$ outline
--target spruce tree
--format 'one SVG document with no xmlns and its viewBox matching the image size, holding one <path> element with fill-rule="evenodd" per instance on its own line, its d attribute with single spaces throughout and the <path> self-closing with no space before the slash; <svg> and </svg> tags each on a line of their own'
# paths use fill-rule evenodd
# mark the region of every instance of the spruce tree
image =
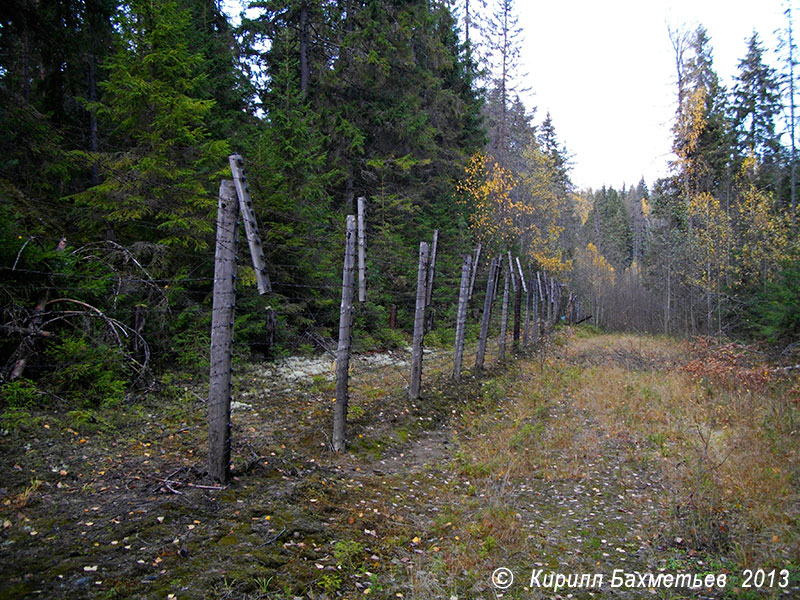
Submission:
<svg viewBox="0 0 800 600">
<path fill-rule="evenodd" d="M 223 174 L 229 149 L 226 141 L 210 137 L 207 123 L 215 102 L 203 93 L 208 66 L 201 53 L 191 49 L 192 30 L 190 11 L 179 8 L 175 0 L 131 0 L 116 16 L 116 50 L 104 65 L 109 77 L 100 84 L 101 100 L 93 106 L 106 129 L 111 132 L 109 142 L 115 150 L 87 156 L 100 165 L 101 183 L 73 196 L 79 203 L 97 209 L 99 231 L 126 242 L 143 239 L 166 244 L 198 248 L 208 246 L 213 229 L 213 209 L 216 204 L 213 186 Z"/>
<path fill-rule="evenodd" d="M 763 56 L 764 52 L 757 34 L 755 32 L 748 41 L 747 55 L 739 63 L 739 72 L 735 79 L 731 104 L 733 124 L 736 137 L 736 148 L 739 159 L 738 164 L 745 158 L 751 157 L 759 164 L 760 179 L 763 184 L 775 190 L 780 150 L 779 137 L 776 133 L 776 121 L 781 109 L 779 85 L 774 69 L 765 64 Z"/>
</svg>

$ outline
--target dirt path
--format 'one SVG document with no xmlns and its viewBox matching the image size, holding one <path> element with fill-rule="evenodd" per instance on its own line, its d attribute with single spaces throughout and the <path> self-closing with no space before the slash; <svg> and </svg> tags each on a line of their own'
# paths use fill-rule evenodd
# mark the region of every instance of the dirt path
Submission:
<svg viewBox="0 0 800 600">
<path fill-rule="evenodd" d="M 725 444 L 743 444 L 732 427 L 714 444 L 697 445 L 725 416 L 713 407 L 714 422 L 704 421 L 708 407 L 697 403 L 698 388 L 676 369 L 685 362 L 686 347 L 646 338 L 603 336 L 570 340 L 538 355 L 454 386 L 433 376 L 422 401 L 410 403 L 402 392 L 402 373 L 392 366 L 376 367 L 354 389 L 348 453 L 332 455 L 326 443 L 332 382 L 317 374 L 301 386 L 289 385 L 282 395 L 249 393 L 238 399 L 247 405 L 234 414 L 235 480 L 223 490 L 203 478 L 202 407 L 189 386 L 183 397 L 107 433 L 78 431 L 49 416 L 32 437 L 2 439 L 5 496 L 0 537 L 0 597 L 308 599 L 371 597 L 431 599 L 504 596 L 512 598 L 758 598 L 799 596 L 797 528 L 790 523 L 797 505 L 797 455 L 781 455 L 789 473 L 772 488 L 773 514 L 761 509 L 759 528 L 743 492 L 726 496 L 729 464 L 703 471 L 727 452 Z M 616 573 L 728 575 L 726 588 L 690 589 L 659 586 L 612 586 L 612 574 Z M 790 570 L 790 583 L 748 596 L 738 575 L 744 566 Z M 547 575 L 600 574 L 603 580 L 571 580 L 572 586 L 547 584 Z M 506 566 L 516 579 L 508 589 L 499 589 L 491 574 Z M 245 370 L 237 385 L 258 389 L 261 373 Z M 784 448 L 773 438 L 771 453 Z M 753 475 L 750 486 L 764 483 Z"/>
</svg>

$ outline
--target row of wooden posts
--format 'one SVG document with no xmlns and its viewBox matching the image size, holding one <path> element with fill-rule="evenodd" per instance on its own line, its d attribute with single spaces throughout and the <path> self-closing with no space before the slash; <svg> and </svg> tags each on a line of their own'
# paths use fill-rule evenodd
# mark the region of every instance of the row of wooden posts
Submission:
<svg viewBox="0 0 800 600">
<path fill-rule="evenodd" d="M 230 416 L 233 337 L 239 215 L 241 211 L 260 294 L 272 291 L 242 160 L 239 155 L 230 155 L 229 160 L 234 181 L 223 181 L 220 187 L 217 224 L 211 344 L 208 416 L 209 426 L 208 474 L 225 483 L 230 476 Z M 498 293 L 500 274 L 505 272 L 499 342 L 499 361 L 505 360 L 510 292 L 514 293 L 513 338 L 514 350 L 524 349 L 537 342 L 546 328 L 555 324 L 561 317 L 562 285 L 544 273 L 523 269 L 522 262 L 508 253 L 490 260 L 475 368 L 483 370 L 493 303 Z M 356 215 L 347 215 L 338 344 L 336 359 L 336 393 L 332 442 L 333 451 L 343 451 L 346 444 L 346 420 L 349 397 L 349 367 L 354 305 L 355 269 L 358 264 L 358 302 L 366 302 L 366 199 L 358 198 Z M 420 242 L 409 393 L 411 399 L 419 399 L 421 390 L 424 337 L 429 321 L 437 254 L 438 230 L 434 230 L 432 244 Z M 481 254 L 480 243 L 472 255 L 465 255 L 462 267 L 456 323 L 455 355 L 452 376 L 457 381 L 461 377 L 469 300 L 472 295 Z M 569 323 L 576 320 L 581 308 L 574 295 L 570 293 L 564 315 Z M 524 322 L 522 315 L 524 294 Z"/>
<path fill-rule="evenodd" d="M 503 269 L 503 256 L 491 259 L 490 264 L 475 366 L 476 371 L 484 368 L 487 342 L 493 304 L 497 296 L 500 274 L 504 271 L 504 286 L 499 339 L 499 361 L 505 361 L 510 292 L 513 287 L 514 301 L 513 342 L 514 350 L 526 349 L 540 340 L 545 329 L 553 326 L 561 319 L 562 283 L 537 270 L 535 278 L 531 266 L 527 265 L 527 278 L 519 257 L 513 257 L 509 250 L 505 269 Z M 354 308 L 353 299 L 355 250 L 356 238 L 358 243 L 359 301 L 364 302 L 366 297 L 364 198 L 359 198 L 357 224 L 354 215 L 347 215 L 338 347 L 336 359 L 336 393 L 332 442 L 333 451 L 343 451 L 346 444 L 346 418 L 349 400 L 349 368 Z M 434 230 L 432 244 L 420 242 L 408 396 L 413 400 L 420 399 L 421 391 L 424 338 L 432 298 L 438 241 L 438 230 Z M 452 377 L 457 381 L 461 378 L 468 308 L 475 282 L 482 247 L 478 243 L 474 258 L 471 254 L 465 255 L 462 267 L 456 323 L 456 336 Z M 565 320 L 572 322 L 577 319 L 579 304 L 574 294 L 570 293 L 564 313 Z M 524 326 L 522 320 L 523 294 L 524 298 Z"/>
</svg>

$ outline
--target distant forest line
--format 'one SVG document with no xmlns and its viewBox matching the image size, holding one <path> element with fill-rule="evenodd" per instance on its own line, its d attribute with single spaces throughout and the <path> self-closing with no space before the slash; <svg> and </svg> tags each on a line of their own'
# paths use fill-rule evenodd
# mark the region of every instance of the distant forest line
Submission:
<svg viewBox="0 0 800 600">
<path fill-rule="evenodd" d="M 10 0 L 0 8 L 0 285 L 3 296 L 0 342 L 2 376 L 8 395 L 41 388 L 69 402 L 94 404 L 117 401 L 145 374 L 136 371 L 146 351 L 149 368 L 207 372 L 217 196 L 221 179 L 231 178 L 227 156 L 243 155 L 274 291 L 261 297 L 241 243 L 236 316 L 236 355 L 281 355 L 315 351 L 337 336 L 345 219 L 361 195 L 367 199 L 368 299 L 356 312 L 356 350 L 404 345 L 413 319 L 418 244 L 439 230 L 434 333 L 441 341 L 452 338 L 462 256 L 481 243 L 483 281 L 489 259 L 510 252 L 566 282 L 599 327 L 684 335 L 708 334 L 765 341 L 782 351 L 800 340 L 800 263 L 798 237 L 795 111 L 796 59 L 791 12 L 781 35 L 779 70 L 767 65 L 764 42 L 752 35 L 731 86 L 725 86 L 714 70 L 711 35 L 703 28 L 669 31 L 676 67 L 673 160 L 669 177 L 623 189 L 577 190 L 570 179 L 570 155 L 549 115 L 539 115 L 520 100 L 518 8 L 512 0 L 497 0 L 480 13 L 470 1 L 255 1 L 235 24 L 213 0 Z M 265 341 L 269 307 L 278 315 L 274 344 Z M 399 330 L 389 327 L 394 309 Z"/>
</svg>

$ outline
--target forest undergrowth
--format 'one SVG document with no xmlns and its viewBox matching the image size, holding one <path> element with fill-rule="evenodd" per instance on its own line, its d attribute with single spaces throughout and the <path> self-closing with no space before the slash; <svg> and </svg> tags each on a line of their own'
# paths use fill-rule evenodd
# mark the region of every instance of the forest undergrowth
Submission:
<svg viewBox="0 0 800 600">
<path fill-rule="evenodd" d="M 348 452 L 336 455 L 328 447 L 334 382 L 323 376 L 273 392 L 259 365 L 238 368 L 235 399 L 242 404 L 233 414 L 234 478 L 230 486 L 220 487 L 205 477 L 204 383 L 176 377 L 158 392 L 105 412 L 31 413 L 0 439 L 0 467 L 4 473 L 0 504 L 0 598 L 195 598 L 246 599 L 555 597 L 758 598 L 797 597 L 800 592 L 800 462 L 797 439 L 800 422 L 800 391 L 794 371 L 778 368 L 758 349 L 701 338 L 694 342 L 566 328 L 539 351 L 452 383 L 441 355 L 426 355 L 426 383 L 421 401 L 408 401 L 400 369 L 375 365 L 355 379 L 351 397 Z M 726 574 L 727 586 L 708 589 L 609 587 L 615 568 L 625 572 Z M 602 587 L 558 590 L 539 588 L 530 576 L 538 571 L 605 574 Z M 787 570 L 786 584 L 746 588 L 745 569 Z M 499 566 L 508 568 L 516 580 L 505 591 L 493 587 L 492 574 Z"/>
</svg>

